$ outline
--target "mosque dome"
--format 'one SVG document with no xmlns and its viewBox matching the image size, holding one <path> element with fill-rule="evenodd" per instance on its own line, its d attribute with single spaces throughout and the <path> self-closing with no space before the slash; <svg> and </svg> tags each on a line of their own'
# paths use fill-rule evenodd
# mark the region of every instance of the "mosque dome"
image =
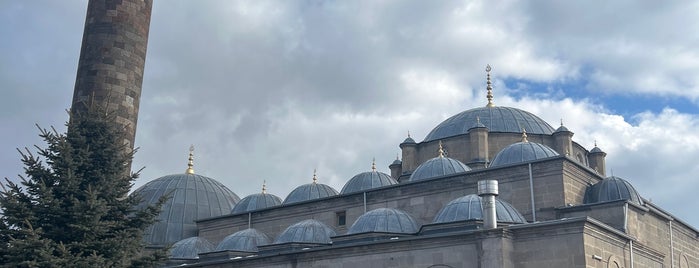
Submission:
<svg viewBox="0 0 699 268">
<path fill-rule="evenodd" d="M 474 194 L 470 194 L 451 201 L 440 210 L 434 219 L 433 223 L 440 223 L 469 220 L 483 220 L 482 198 Z M 514 223 L 526 223 L 526 219 L 510 204 L 497 198 L 496 199 L 496 214 L 497 222 Z"/>
<path fill-rule="evenodd" d="M 281 198 L 275 195 L 267 193 L 265 185 L 263 185 L 262 193 L 253 194 L 246 197 L 241 200 L 234 207 L 231 213 L 234 214 L 244 213 L 256 210 L 264 209 L 270 207 L 271 207 L 283 204 Z"/>
<path fill-rule="evenodd" d="M 528 142 L 526 139 L 526 133 L 523 133 L 523 141 L 509 145 L 500 151 L 491 162 L 490 167 L 492 167 L 525 162 L 551 157 L 560 155 L 555 150 L 545 145 L 533 142 Z"/>
<path fill-rule="evenodd" d="M 263 233 L 255 229 L 250 228 L 248 229 L 242 230 L 227 236 L 220 242 L 216 248 L 217 251 L 228 250 L 248 252 L 258 252 L 258 246 L 262 246 L 266 245 L 270 243 L 270 238 Z"/>
<path fill-rule="evenodd" d="M 419 228 L 417 222 L 408 214 L 402 210 L 389 208 L 379 208 L 365 213 L 357 219 L 347 232 L 349 234 L 372 232 L 395 233 L 411 234 L 416 233 Z"/>
<path fill-rule="evenodd" d="M 314 171 L 313 179 L 312 183 L 302 185 L 296 188 L 291 192 L 289 194 L 283 202 L 283 204 L 288 204 L 306 201 L 316 199 L 328 197 L 338 195 L 338 192 L 333 188 L 325 184 L 317 183 L 317 177 Z"/>
<path fill-rule="evenodd" d="M 161 197 L 169 194 L 170 198 L 163 204 L 161 213 L 157 216 L 157 222 L 147 228 L 144 235 L 144 239 L 147 245 L 156 246 L 165 246 L 189 237 L 197 236 L 196 220 L 229 214 L 232 208 L 240 199 L 236 194 L 214 179 L 195 174 L 192 168 L 192 155 L 190 151 L 190 166 L 184 174 L 177 174 L 164 176 L 149 182 L 137 189 L 131 194 L 140 196 L 141 202 L 136 208 L 141 208 L 156 204 Z"/>
<path fill-rule="evenodd" d="M 364 172 L 356 175 L 349 180 L 341 190 L 341 194 L 347 194 L 356 192 L 360 192 L 371 189 L 391 185 L 399 183 L 389 175 L 381 172 L 376 171 L 375 163 L 372 163 L 372 171 Z"/>
<path fill-rule="evenodd" d="M 275 241 L 275 244 L 288 243 L 303 243 L 326 244 L 332 244 L 330 237 L 335 236 L 336 232 L 330 227 L 316 220 L 308 219 L 292 225 L 283 231 Z"/>
<path fill-rule="evenodd" d="M 197 259 L 199 254 L 214 251 L 214 247 L 212 243 L 205 239 L 196 236 L 183 239 L 175 243 L 170 250 L 169 253 L 170 258 L 183 259 Z"/>
<path fill-rule="evenodd" d="M 526 111 L 515 108 L 507 107 L 494 106 L 490 107 L 481 107 L 468 110 L 455 115 L 447 119 L 438 125 L 428 134 L 424 140 L 426 142 L 437 140 L 468 133 L 468 130 L 476 126 L 482 125 L 488 128 L 489 132 L 520 133 L 523 128 L 533 134 L 542 134 L 551 135 L 554 131 L 553 127 L 540 118 L 533 114 Z"/>
<path fill-rule="evenodd" d="M 585 194 L 583 203 L 588 204 L 611 201 L 622 200 L 627 200 L 632 203 L 643 205 L 644 203 L 640 195 L 631 184 L 627 181 L 618 177 L 612 176 L 606 178 L 595 184 L 587 188 Z"/>
<path fill-rule="evenodd" d="M 416 143 L 414 139 L 410 136 L 410 134 L 409 132 L 407 138 L 400 144 L 414 144 Z"/>
<path fill-rule="evenodd" d="M 468 166 L 458 160 L 454 159 L 444 156 L 442 147 L 440 142 L 439 152 L 439 156 L 431 159 L 419 165 L 411 175 L 408 181 L 414 181 L 427 179 L 435 177 L 448 175 L 458 173 L 469 171 L 471 170 Z"/>
</svg>

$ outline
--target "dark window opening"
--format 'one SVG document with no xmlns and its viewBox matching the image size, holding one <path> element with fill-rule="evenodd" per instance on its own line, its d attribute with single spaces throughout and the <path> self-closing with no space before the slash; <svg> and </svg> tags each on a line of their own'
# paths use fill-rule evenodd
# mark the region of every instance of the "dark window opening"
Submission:
<svg viewBox="0 0 699 268">
<path fill-rule="evenodd" d="M 346 212 L 344 211 L 339 211 L 341 212 L 336 212 L 337 226 L 345 226 L 346 224 Z"/>
</svg>

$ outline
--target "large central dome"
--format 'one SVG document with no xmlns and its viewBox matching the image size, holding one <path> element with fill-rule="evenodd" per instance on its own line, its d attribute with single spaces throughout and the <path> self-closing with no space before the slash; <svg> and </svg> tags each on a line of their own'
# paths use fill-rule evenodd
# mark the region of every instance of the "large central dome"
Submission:
<svg viewBox="0 0 699 268">
<path fill-rule="evenodd" d="M 494 106 L 496 107 L 484 107 L 471 109 L 455 115 L 447 119 L 434 128 L 424 139 L 425 142 L 442 139 L 467 133 L 469 129 L 477 125 L 480 120 L 480 123 L 488 128 L 489 132 L 498 132 L 521 133 L 524 128 L 528 134 L 544 134 L 551 135 L 555 130 L 550 125 L 540 118 L 533 114 L 516 108 Z"/>
</svg>

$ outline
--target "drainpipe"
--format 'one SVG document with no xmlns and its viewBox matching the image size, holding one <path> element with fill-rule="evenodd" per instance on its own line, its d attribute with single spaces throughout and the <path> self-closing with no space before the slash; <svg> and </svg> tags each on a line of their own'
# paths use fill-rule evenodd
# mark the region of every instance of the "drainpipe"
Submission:
<svg viewBox="0 0 699 268">
<path fill-rule="evenodd" d="M 366 192 L 363 192 L 363 199 L 364 213 L 368 212 L 367 211 L 367 203 Z"/>
<path fill-rule="evenodd" d="M 629 239 L 630 251 L 630 268 L 634 268 L 634 260 L 633 255 L 634 257 L 633 250 L 633 241 L 630 237 Z"/>
<path fill-rule="evenodd" d="M 536 210 L 534 198 L 533 175 L 532 177 L 532 166 L 530 162 L 528 165 L 529 172 L 529 176 L 530 192 L 531 197 L 532 217 L 532 221 L 534 222 L 538 221 L 536 219 Z"/>
<path fill-rule="evenodd" d="M 670 233 L 669 231 L 670 237 L 670 244 L 671 262 L 671 268 L 674 268 L 674 252 L 673 233 L 673 227 L 672 220 L 669 220 L 669 225 Z"/>
<path fill-rule="evenodd" d="M 478 182 L 478 195 L 482 198 L 483 210 L 483 221 L 484 229 L 493 229 L 497 227 L 496 209 L 495 202 L 495 196 L 499 195 L 498 188 L 498 180 L 483 180 Z"/>
</svg>

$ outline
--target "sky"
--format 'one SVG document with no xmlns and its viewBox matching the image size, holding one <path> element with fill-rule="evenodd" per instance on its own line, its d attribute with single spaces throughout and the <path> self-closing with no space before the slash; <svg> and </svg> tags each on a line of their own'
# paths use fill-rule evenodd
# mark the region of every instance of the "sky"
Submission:
<svg viewBox="0 0 699 268">
<path fill-rule="evenodd" d="M 532 112 L 556 128 L 562 122 L 575 134 L 572 140 L 591 150 L 595 143 L 607 153 L 607 173 L 629 180 L 642 196 L 694 227 L 699 228 L 696 193 L 699 188 L 699 15 L 699 1 L 391 1 L 300 1 L 154 0 L 136 140 L 137 152 L 132 169 L 144 168 L 134 188 L 161 176 L 185 172 L 190 144 L 195 146 L 195 172 L 218 180 L 241 197 L 260 192 L 264 180 L 268 191 L 283 198 L 297 186 L 310 182 L 316 168 L 319 181 L 340 190 L 353 175 L 370 170 L 373 157 L 380 171 L 390 174 L 388 165 L 394 161 L 408 132 L 418 142 L 443 120 L 462 111 L 486 105 L 485 65 L 491 64 L 496 105 L 513 107 Z M 71 101 L 88 1 L 0 0 L 0 124 L 0 175 L 16 181 L 23 168 L 16 148 L 43 146 L 37 126 L 64 131 Z"/>
</svg>

